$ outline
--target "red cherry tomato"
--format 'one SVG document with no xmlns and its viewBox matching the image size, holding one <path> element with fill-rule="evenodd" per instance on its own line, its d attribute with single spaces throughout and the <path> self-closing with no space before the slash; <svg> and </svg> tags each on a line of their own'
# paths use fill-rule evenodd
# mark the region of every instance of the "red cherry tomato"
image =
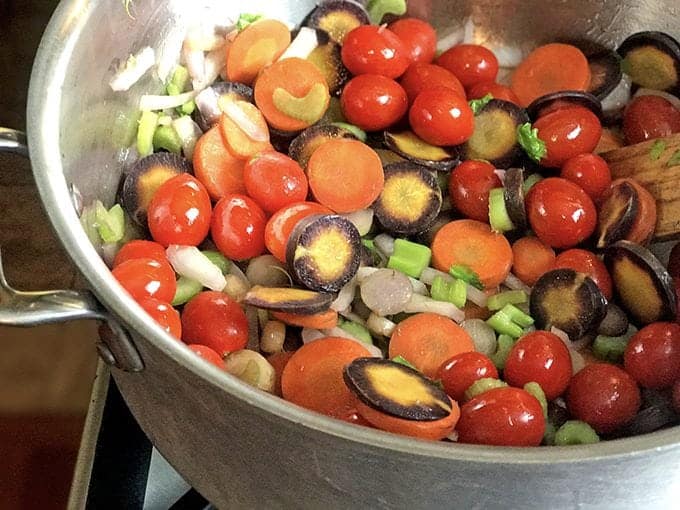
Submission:
<svg viewBox="0 0 680 510">
<path fill-rule="evenodd" d="M 187 346 L 191 350 L 197 355 L 207 361 L 211 363 L 221 369 L 224 369 L 225 367 L 223 358 L 216 352 L 212 349 L 206 346 L 202 345 L 195 344 L 191 344 Z"/>
<path fill-rule="evenodd" d="M 598 432 L 603 433 L 611 432 L 631 421 L 638 411 L 641 402 L 639 389 L 633 378 L 623 370 L 615 365 L 604 363 L 594 363 L 586 366 L 572 377 L 567 393 L 567 405 L 572 416 L 589 424 Z"/>
<path fill-rule="evenodd" d="M 112 274 L 131 296 L 138 302 L 150 297 L 166 302 L 171 302 L 176 292 L 176 284 L 175 273 L 169 263 L 148 258 L 138 258 L 122 262 L 112 270 Z"/>
<path fill-rule="evenodd" d="M 446 393 L 453 399 L 457 401 L 462 401 L 466 390 L 476 381 L 483 378 L 498 378 L 498 372 L 492 361 L 487 356 L 475 351 L 459 353 L 443 363 L 439 369 L 436 378 L 440 380 Z"/>
<path fill-rule="evenodd" d="M 480 82 L 468 89 L 468 99 L 480 99 L 484 97 L 488 94 L 492 94 L 493 98 L 510 102 L 520 106 L 520 100 L 513 91 L 508 87 L 491 81 L 486 82 Z"/>
<path fill-rule="evenodd" d="M 436 51 L 437 35 L 435 29 L 428 23 L 422 20 L 415 18 L 402 18 L 390 24 L 388 28 L 401 39 L 408 52 L 411 62 L 418 62 L 429 63 L 434 59 Z"/>
<path fill-rule="evenodd" d="M 440 66 L 433 64 L 416 63 L 411 65 L 400 79 L 400 83 L 406 92 L 410 104 L 412 104 L 416 97 L 424 90 L 439 87 L 450 88 L 464 98 L 466 97 L 464 88 L 458 79 L 449 71 Z"/>
<path fill-rule="evenodd" d="M 624 112 L 623 125 L 624 136 L 628 144 L 635 144 L 646 140 L 664 137 L 680 132 L 680 111 L 666 99 L 658 96 L 649 95 L 634 98 L 627 106 Z"/>
<path fill-rule="evenodd" d="M 577 245 L 586 239 L 594 232 L 597 221 L 597 214 L 595 206 L 589 196 L 577 185 L 563 178 L 551 177 L 540 181 L 531 188 L 526 198 L 528 218 L 532 229 L 543 242 L 554 248 L 567 248 Z"/>
<path fill-rule="evenodd" d="M 554 334 L 547 331 L 536 331 L 527 334 L 522 337 L 514 344 L 507 358 L 504 370 L 504 379 L 512 386 L 521 387 L 532 381 L 538 383 L 543 390 L 547 399 L 552 400 L 558 397 L 566 390 L 572 375 L 571 357 L 568 349 L 562 340 Z"/>
<path fill-rule="evenodd" d="M 305 199 L 308 192 L 308 183 L 305 173 L 296 161 L 284 154 L 274 151 L 266 151 L 256 155 L 245 164 L 243 174 L 245 187 L 250 197 L 266 212 L 273 213 L 286 206 Z"/>
<path fill-rule="evenodd" d="M 657 389 L 663 389 L 671 387 L 676 381 L 680 380 L 680 324 L 668 322 L 655 322 L 644 327 L 631 338 L 626 347 L 624 354 L 624 369 L 643 387 Z"/>
<path fill-rule="evenodd" d="M 502 446 L 537 446 L 541 443 L 545 430 L 545 421 L 541 406 L 537 399 L 522 389 L 510 387 L 502 387 L 487 391 L 467 402 L 461 408 L 461 415 L 456 427 L 459 435 L 458 441 L 462 443 L 469 443 Z"/>
<path fill-rule="evenodd" d="M 314 214 L 332 214 L 332 211 L 324 206 L 315 202 L 300 202 L 286 207 L 278 211 L 270 218 L 265 227 L 265 243 L 268 250 L 273 255 L 280 261 L 286 263 L 285 255 L 288 238 L 299 221 Z"/>
<path fill-rule="evenodd" d="M 408 109 L 408 101 L 406 93 L 400 84 L 392 79 L 381 75 L 363 74 L 352 79 L 345 85 L 341 97 L 341 105 L 343 114 L 349 122 L 367 131 L 375 131 L 384 130 L 401 119 L 406 113 Z"/>
<path fill-rule="evenodd" d="M 436 61 L 437 64 L 448 69 L 458 78 L 466 89 L 467 89 L 481 82 L 494 82 L 497 76 L 499 67 L 498 61 L 493 52 L 483 46 L 471 44 L 460 44 L 451 48 L 440 55 Z"/>
<path fill-rule="evenodd" d="M 195 296 L 185 305 L 181 316 L 182 326 L 182 340 L 188 344 L 200 344 L 211 348 L 223 357 L 230 352 L 245 348 L 248 340 L 248 323 L 245 313 L 239 304 L 225 293 L 213 291 L 204 291 Z"/>
<path fill-rule="evenodd" d="M 595 203 L 598 203 L 611 184 L 611 173 L 608 165 L 604 159 L 595 154 L 589 153 L 580 154 L 567 160 L 562 166 L 560 176 L 577 184 L 588 194 Z"/>
<path fill-rule="evenodd" d="M 546 143 L 547 154 L 540 162 L 541 166 L 558 168 L 562 166 L 567 160 L 580 154 L 593 152 L 599 142 L 602 132 L 602 126 L 597 116 L 587 108 L 579 106 L 569 106 L 552 111 L 542 116 L 533 124 L 538 131 L 538 137 Z"/>
<path fill-rule="evenodd" d="M 130 241 L 123 245 L 116 255 L 113 262 L 113 268 L 128 260 L 139 258 L 150 258 L 156 260 L 167 262 L 167 259 L 164 247 L 158 243 L 151 241 L 138 239 Z"/>
<path fill-rule="evenodd" d="M 469 218 L 488 223 L 489 219 L 489 193 L 491 189 L 503 186 L 496 172 L 494 166 L 485 161 L 477 160 L 469 160 L 463 162 L 454 169 L 449 180 L 449 195 L 453 207 Z"/>
<path fill-rule="evenodd" d="M 265 214 L 253 199 L 243 195 L 227 195 L 218 202 L 214 209 L 211 227 L 212 238 L 219 251 L 228 258 L 236 260 L 243 260 L 257 256 L 264 252 L 264 237 L 265 225 L 267 220 Z"/>
<path fill-rule="evenodd" d="M 181 321 L 179 312 L 168 303 L 154 298 L 146 298 L 139 301 L 140 306 L 167 332 L 171 335 L 179 339 L 181 338 Z"/>
<path fill-rule="evenodd" d="M 575 248 L 567 250 L 559 254 L 555 259 L 554 268 L 569 268 L 586 275 L 593 280 L 607 300 L 611 299 L 613 295 L 613 285 L 611 277 L 603 261 L 592 252 L 587 250 Z"/>
<path fill-rule="evenodd" d="M 448 88 L 439 87 L 424 90 L 416 97 L 409 111 L 409 119 L 413 130 L 420 138 L 433 145 L 445 146 L 461 144 L 471 137 L 474 129 L 474 115 L 467 101 L 456 92 Z"/>
<path fill-rule="evenodd" d="M 343 42 L 341 53 L 343 63 L 353 75 L 368 74 L 379 74 L 391 78 L 396 78 L 402 75 L 411 62 L 408 48 L 397 35 L 385 27 L 372 25 L 362 25 L 349 32 Z"/>
<path fill-rule="evenodd" d="M 185 173 L 172 178 L 161 185 L 154 195 L 148 207 L 148 225 L 152 238 L 163 246 L 174 244 L 196 246 L 204 240 L 210 230 L 211 212 L 211 203 L 210 198 L 204 186 L 195 177 Z"/>
</svg>

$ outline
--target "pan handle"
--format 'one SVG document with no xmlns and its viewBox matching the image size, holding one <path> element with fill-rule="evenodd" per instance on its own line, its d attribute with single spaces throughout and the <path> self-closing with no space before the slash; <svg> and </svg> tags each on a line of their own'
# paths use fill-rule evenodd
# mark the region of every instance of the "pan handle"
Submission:
<svg viewBox="0 0 680 510">
<path fill-rule="evenodd" d="M 108 364 L 129 372 L 138 372 L 144 369 L 143 362 L 128 333 L 95 298 L 94 294 L 87 290 L 62 290 L 31 292 L 24 292 L 16 290 L 9 285 L 5 277 L 0 251 L 0 325 L 24 327 L 29 327 L 75 320 L 90 319 L 103 321 L 105 324 L 100 330 L 101 341 L 97 344 L 97 350 L 104 361 Z M 19 131 L 0 127 L 0 153 L 9 152 L 28 157 L 28 149 L 25 134 Z"/>
</svg>

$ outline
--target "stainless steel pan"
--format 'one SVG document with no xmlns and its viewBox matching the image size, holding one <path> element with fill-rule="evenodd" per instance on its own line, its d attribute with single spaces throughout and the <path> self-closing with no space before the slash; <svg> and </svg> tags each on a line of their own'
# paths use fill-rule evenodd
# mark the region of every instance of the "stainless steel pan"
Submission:
<svg viewBox="0 0 680 510">
<path fill-rule="evenodd" d="M 114 332 L 102 341 L 99 353 L 114 367 L 113 374 L 135 416 L 161 453 L 203 494 L 222 508 L 674 508 L 680 489 L 680 428 L 589 446 L 525 449 L 495 448 L 416 441 L 338 422 L 306 411 L 251 388 L 196 359 L 162 331 L 120 289 L 80 228 L 69 187 L 76 184 L 85 203 L 97 197 L 111 203 L 119 180 L 123 148 L 132 140 L 137 97 L 155 84 L 141 82 L 128 96 L 114 95 L 107 85 L 116 63 L 146 44 L 159 48 L 162 42 L 181 39 L 181 30 L 204 5 L 218 4 L 235 14 L 242 9 L 296 22 L 313 6 L 314 0 L 253 0 L 245 2 L 162 0 L 133 0 L 134 19 L 128 17 L 120 0 L 64 0 L 59 6 L 45 34 L 34 66 L 29 93 L 28 136 L 32 165 L 42 200 L 54 227 L 74 262 L 89 282 L 98 302 L 89 293 L 57 292 L 38 294 L 15 293 L 4 284 L 0 299 L 0 323 L 23 325 L 85 316 L 110 321 Z M 436 24 L 442 37 L 460 28 L 470 15 L 477 27 L 476 40 L 492 44 L 507 42 L 524 48 L 556 39 L 590 38 L 613 46 L 627 35 L 638 30 L 661 30 L 680 36 L 680 14 L 677 0 L 652 1 L 411 0 L 409 8 Z M 10 131 L 0 131 L 0 149 L 22 152 L 22 139 Z"/>
</svg>

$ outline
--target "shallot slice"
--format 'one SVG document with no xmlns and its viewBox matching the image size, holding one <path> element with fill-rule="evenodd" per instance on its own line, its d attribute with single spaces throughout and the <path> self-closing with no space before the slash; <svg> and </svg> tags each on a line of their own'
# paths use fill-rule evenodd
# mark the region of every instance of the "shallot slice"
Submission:
<svg viewBox="0 0 680 510">
<path fill-rule="evenodd" d="M 149 69 L 155 64 L 155 51 L 150 47 L 145 47 L 135 55 L 129 57 L 124 66 L 110 81 L 110 86 L 113 91 L 127 91 L 144 76 Z"/>
<path fill-rule="evenodd" d="M 252 140 L 258 142 L 266 142 L 269 138 L 267 132 L 262 129 L 248 117 L 246 113 L 238 106 L 237 102 L 230 100 L 219 101 L 219 105 L 224 113 Z"/>
<path fill-rule="evenodd" d="M 172 96 L 166 95 L 143 95 L 140 99 L 139 109 L 143 111 L 156 111 L 174 108 L 181 106 L 195 98 L 197 94 L 195 91 L 189 91 L 184 93 Z"/>
<path fill-rule="evenodd" d="M 166 250 L 166 254 L 170 263 L 175 271 L 181 275 L 199 282 L 204 286 L 215 291 L 222 291 L 225 287 L 227 283 L 225 278 L 220 269 L 210 261 L 210 259 L 194 246 L 170 245 Z"/>
<path fill-rule="evenodd" d="M 316 30 L 308 27 L 301 27 L 297 35 L 278 60 L 282 60 L 295 57 L 303 59 L 307 59 L 312 52 L 318 47 L 318 40 Z"/>
</svg>

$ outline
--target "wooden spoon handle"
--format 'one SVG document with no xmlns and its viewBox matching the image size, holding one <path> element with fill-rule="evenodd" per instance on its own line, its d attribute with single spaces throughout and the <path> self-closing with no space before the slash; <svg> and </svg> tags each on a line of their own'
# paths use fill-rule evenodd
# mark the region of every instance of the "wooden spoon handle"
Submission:
<svg viewBox="0 0 680 510">
<path fill-rule="evenodd" d="M 658 241 L 680 237 L 680 134 L 675 134 L 668 137 L 640 143 L 599 154 L 606 160 L 609 165 L 613 179 L 627 177 L 633 177 L 648 190 L 655 198 L 657 202 L 657 223 L 654 239 Z"/>
</svg>

